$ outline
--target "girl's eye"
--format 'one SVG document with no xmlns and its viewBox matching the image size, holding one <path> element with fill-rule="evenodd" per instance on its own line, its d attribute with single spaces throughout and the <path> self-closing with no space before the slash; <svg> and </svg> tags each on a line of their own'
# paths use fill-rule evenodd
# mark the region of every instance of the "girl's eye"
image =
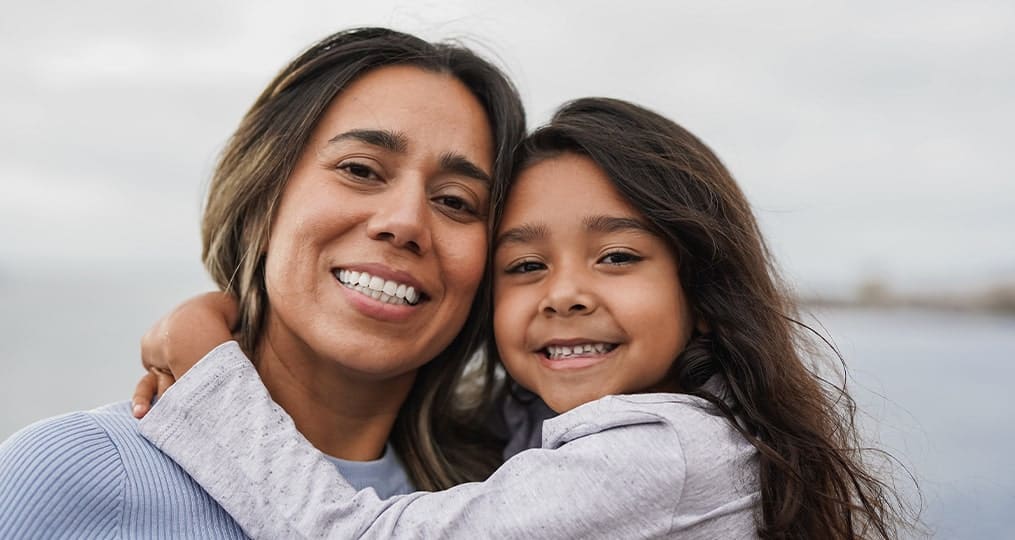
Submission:
<svg viewBox="0 0 1015 540">
<path fill-rule="evenodd" d="M 378 175 L 369 166 L 355 162 L 346 162 L 339 165 L 337 168 L 351 176 L 357 180 L 364 180 L 364 181 L 376 179 Z"/>
<path fill-rule="evenodd" d="M 514 265 L 507 268 L 506 272 L 510 274 L 523 274 L 535 272 L 546 269 L 544 264 L 539 261 L 522 261 Z"/>
<path fill-rule="evenodd" d="M 616 251 L 607 254 L 601 258 L 599 262 L 612 265 L 622 265 L 631 264 L 643 260 L 643 258 L 631 253 L 620 251 Z"/>
</svg>

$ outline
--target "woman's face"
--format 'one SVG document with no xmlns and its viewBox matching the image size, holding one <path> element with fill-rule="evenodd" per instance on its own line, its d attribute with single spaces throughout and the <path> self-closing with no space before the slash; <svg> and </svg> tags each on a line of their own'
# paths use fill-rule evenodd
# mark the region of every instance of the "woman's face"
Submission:
<svg viewBox="0 0 1015 540">
<path fill-rule="evenodd" d="M 484 270 L 493 141 L 485 111 L 470 91 L 454 77 L 409 66 L 391 66 L 374 70 L 355 80 L 335 98 L 321 118 L 290 176 L 273 220 L 266 253 L 265 278 L 269 301 L 267 343 L 276 354 L 334 365 L 375 381 L 409 373 L 434 357 L 450 343 L 463 326 Z"/>
</svg>

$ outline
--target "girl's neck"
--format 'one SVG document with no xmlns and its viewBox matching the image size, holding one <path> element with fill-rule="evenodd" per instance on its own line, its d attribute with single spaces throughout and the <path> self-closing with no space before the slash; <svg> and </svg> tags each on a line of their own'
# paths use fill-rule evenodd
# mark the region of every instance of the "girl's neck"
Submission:
<svg viewBox="0 0 1015 540">
<path fill-rule="evenodd" d="M 274 400 L 292 417 L 297 428 L 316 448 L 329 455 L 343 459 L 359 461 L 375 460 L 382 456 L 400 407 L 407 397 L 415 378 L 415 371 L 385 380 L 369 379 L 344 368 L 333 360 L 316 357 L 304 346 L 291 338 L 274 339 L 266 335 L 258 347 L 255 365 L 263 382 Z"/>
</svg>

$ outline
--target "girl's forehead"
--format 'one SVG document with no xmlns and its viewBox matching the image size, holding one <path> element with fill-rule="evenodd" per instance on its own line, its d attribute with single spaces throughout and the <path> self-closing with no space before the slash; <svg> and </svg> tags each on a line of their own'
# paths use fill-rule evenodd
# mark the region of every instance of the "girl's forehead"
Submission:
<svg viewBox="0 0 1015 540">
<path fill-rule="evenodd" d="M 637 217 L 641 214 L 621 196 L 604 170 L 588 157 L 570 153 L 542 160 L 522 170 L 513 183 L 507 197 L 499 230 L 506 230 L 523 222 L 538 222 L 548 225 L 580 222 L 590 216 L 607 215 Z"/>
<path fill-rule="evenodd" d="M 599 243 L 606 241 L 651 237 L 661 239 L 650 222 L 630 203 L 621 195 L 603 169 L 586 157 L 572 153 L 542 161 L 527 168 L 519 174 L 508 196 L 501 221 L 493 239 L 493 251 L 501 253 L 513 253 L 518 249 L 529 249 L 537 246 L 548 247 L 589 246 L 588 242 Z"/>
</svg>

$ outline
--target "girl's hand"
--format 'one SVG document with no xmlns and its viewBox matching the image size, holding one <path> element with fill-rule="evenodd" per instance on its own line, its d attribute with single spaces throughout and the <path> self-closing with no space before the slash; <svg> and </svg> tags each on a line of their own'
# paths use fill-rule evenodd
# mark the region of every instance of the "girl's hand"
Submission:
<svg viewBox="0 0 1015 540">
<path fill-rule="evenodd" d="M 161 395 L 175 382 L 175 378 L 169 372 L 156 368 L 152 367 L 139 381 L 136 387 L 135 392 L 132 398 L 132 405 L 133 415 L 137 418 L 142 418 L 148 411 L 155 397 Z"/>
<path fill-rule="evenodd" d="M 154 397 L 163 394 L 165 390 L 209 352 L 220 344 L 233 339 L 231 330 L 238 322 L 238 307 L 234 296 L 221 292 L 213 292 L 196 296 L 180 305 L 150 328 L 141 341 L 142 363 L 148 373 L 142 377 L 137 386 L 132 401 L 133 416 L 140 418 L 146 414 Z"/>
</svg>

